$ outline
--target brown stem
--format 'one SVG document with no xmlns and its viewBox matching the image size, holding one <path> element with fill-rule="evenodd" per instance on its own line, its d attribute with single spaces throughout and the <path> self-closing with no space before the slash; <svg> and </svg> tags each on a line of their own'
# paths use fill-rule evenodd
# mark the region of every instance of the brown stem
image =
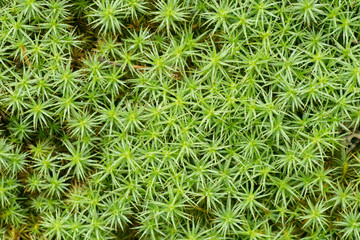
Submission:
<svg viewBox="0 0 360 240">
<path fill-rule="evenodd" d="M 30 63 L 27 55 L 25 47 L 22 45 L 21 44 L 21 48 L 25 59 L 26 64 L 30 67 Z"/>
</svg>

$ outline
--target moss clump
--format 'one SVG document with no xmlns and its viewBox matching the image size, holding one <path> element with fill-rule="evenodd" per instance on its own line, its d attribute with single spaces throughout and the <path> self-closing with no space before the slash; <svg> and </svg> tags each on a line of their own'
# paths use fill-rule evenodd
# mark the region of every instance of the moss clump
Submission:
<svg viewBox="0 0 360 240">
<path fill-rule="evenodd" d="M 360 239 L 360 208 L 358 139 L 360 91 L 359 4 L 355 1 L 306 0 L 299 1 L 278 0 L 0 0 L 0 239 L 77 239 L 81 240 L 120 239 Z"/>
</svg>

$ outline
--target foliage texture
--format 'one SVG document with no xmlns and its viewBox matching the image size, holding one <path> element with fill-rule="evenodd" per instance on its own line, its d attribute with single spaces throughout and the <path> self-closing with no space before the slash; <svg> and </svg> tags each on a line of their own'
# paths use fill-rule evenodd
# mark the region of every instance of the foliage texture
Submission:
<svg viewBox="0 0 360 240">
<path fill-rule="evenodd" d="M 360 2 L 351 0 L 0 0 L 0 239 L 53 239 L 57 240 L 156 239 L 360 239 L 360 155 L 355 141 L 346 136 L 357 132 L 360 122 L 360 29 Z"/>
</svg>

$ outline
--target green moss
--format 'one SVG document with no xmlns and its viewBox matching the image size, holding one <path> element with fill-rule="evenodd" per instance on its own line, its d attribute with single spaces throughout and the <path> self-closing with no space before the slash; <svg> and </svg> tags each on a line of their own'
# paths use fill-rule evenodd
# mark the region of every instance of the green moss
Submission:
<svg viewBox="0 0 360 240">
<path fill-rule="evenodd" d="M 0 239 L 293 239 L 360 239 L 359 142 L 360 71 L 358 39 L 360 35 L 359 8 L 355 1 L 306 0 L 301 1 L 279 0 L 14 0 L 0 1 Z"/>
</svg>

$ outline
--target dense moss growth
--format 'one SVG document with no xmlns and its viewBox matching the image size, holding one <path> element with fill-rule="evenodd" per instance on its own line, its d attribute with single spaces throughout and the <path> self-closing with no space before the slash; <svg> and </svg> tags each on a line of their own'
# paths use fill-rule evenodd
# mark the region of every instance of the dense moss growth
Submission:
<svg viewBox="0 0 360 240">
<path fill-rule="evenodd" d="M 358 1 L 345 0 L 55 0 L 0 0 L 0 239 L 77 239 L 81 240 L 124 239 L 360 239 L 360 156 L 358 152 L 360 113 L 360 22 Z"/>
</svg>

